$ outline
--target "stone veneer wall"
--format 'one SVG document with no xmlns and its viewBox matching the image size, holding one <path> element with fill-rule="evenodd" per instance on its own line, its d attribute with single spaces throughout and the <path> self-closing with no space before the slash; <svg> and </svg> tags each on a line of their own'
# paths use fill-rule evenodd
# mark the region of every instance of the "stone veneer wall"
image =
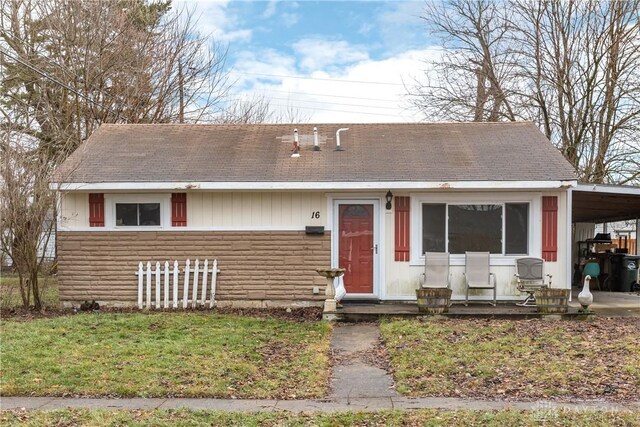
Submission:
<svg viewBox="0 0 640 427">
<path fill-rule="evenodd" d="M 308 235 L 301 231 L 237 231 L 231 232 L 213 231 L 105 232 L 67 232 L 59 231 L 57 237 L 59 291 L 60 301 L 66 305 L 94 299 L 102 304 L 113 305 L 135 305 L 137 301 L 137 279 L 136 272 L 140 261 L 160 262 L 178 260 L 182 269 L 187 258 L 205 260 L 218 259 L 219 274 L 217 284 L 216 299 L 222 305 L 255 306 L 318 305 L 324 298 L 324 287 L 327 281 L 315 272 L 316 268 L 330 267 L 331 258 L 330 232 L 320 236 Z M 313 286 L 320 286 L 320 295 L 313 295 Z"/>
</svg>

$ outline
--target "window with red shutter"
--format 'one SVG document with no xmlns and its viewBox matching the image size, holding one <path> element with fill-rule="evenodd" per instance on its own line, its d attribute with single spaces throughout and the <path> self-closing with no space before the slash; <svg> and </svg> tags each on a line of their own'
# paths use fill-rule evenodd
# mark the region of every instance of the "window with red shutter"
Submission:
<svg viewBox="0 0 640 427">
<path fill-rule="evenodd" d="M 410 260 L 410 197 L 395 197 L 395 260 L 407 262 Z"/>
<path fill-rule="evenodd" d="M 542 196 L 542 258 L 546 261 L 557 261 L 557 240 L 558 228 L 557 224 L 558 220 L 558 196 Z"/>
<path fill-rule="evenodd" d="M 104 206 L 104 193 L 89 193 L 89 223 L 90 227 L 104 227 L 105 223 Z"/>
<path fill-rule="evenodd" d="M 172 193 L 171 199 L 172 211 L 172 226 L 177 227 L 183 227 L 187 226 L 187 197 L 186 193 Z"/>
</svg>

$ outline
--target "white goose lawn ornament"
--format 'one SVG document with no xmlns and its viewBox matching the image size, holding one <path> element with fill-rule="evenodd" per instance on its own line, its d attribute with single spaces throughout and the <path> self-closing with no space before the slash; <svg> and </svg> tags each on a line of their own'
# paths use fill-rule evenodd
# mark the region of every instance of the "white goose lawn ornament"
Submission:
<svg viewBox="0 0 640 427">
<path fill-rule="evenodd" d="M 589 284 L 591 279 L 591 275 L 586 275 L 584 281 L 583 289 L 578 296 L 578 300 L 582 307 L 581 312 L 590 312 L 589 307 L 593 302 L 593 296 L 589 288 Z"/>
</svg>

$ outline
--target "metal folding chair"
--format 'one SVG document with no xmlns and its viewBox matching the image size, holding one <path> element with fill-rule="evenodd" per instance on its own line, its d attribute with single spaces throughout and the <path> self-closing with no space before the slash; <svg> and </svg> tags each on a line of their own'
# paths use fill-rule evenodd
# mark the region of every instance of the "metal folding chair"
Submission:
<svg viewBox="0 0 640 427">
<path fill-rule="evenodd" d="M 519 306 L 532 307 L 536 305 L 534 292 L 542 288 L 550 287 L 552 276 L 548 274 L 544 276 L 544 260 L 539 258 L 531 257 L 516 258 L 516 271 L 515 275 L 517 284 L 517 289 L 528 294 L 524 301 L 515 304 Z M 545 284 L 545 277 L 549 278 Z"/>
</svg>

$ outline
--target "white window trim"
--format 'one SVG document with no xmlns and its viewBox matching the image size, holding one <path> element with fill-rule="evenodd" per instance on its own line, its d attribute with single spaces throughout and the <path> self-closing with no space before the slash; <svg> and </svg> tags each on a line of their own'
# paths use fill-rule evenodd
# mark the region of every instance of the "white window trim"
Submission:
<svg viewBox="0 0 640 427">
<path fill-rule="evenodd" d="M 477 194 L 452 194 L 444 195 L 420 193 L 412 193 L 411 198 L 411 212 L 410 216 L 411 238 L 411 249 L 410 266 L 424 266 L 425 258 L 421 252 L 422 248 L 422 203 L 442 203 L 454 205 L 467 204 L 497 204 L 502 206 L 506 203 L 529 203 L 528 253 L 526 256 L 541 257 L 541 243 L 540 239 L 542 218 L 541 213 L 541 193 L 518 193 L 499 195 L 493 194 L 489 195 Z M 514 260 L 525 255 L 513 255 L 491 254 L 491 265 L 514 265 Z M 465 264 L 465 254 L 451 254 L 450 259 L 450 266 L 461 266 Z M 448 209 L 445 227 L 445 232 L 448 237 Z M 504 227 L 505 215 L 502 215 L 503 227 L 503 233 L 505 232 Z M 506 243 L 503 238 L 503 254 Z"/>
<path fill-rule="evenodd" d="M 171 229 L 171 194 L 156 194 L 152 195 L 136 194 L 110 194 L 106 193 L 105 199 L 105 230 L 130 231 L 153 231 Z M 160 226 L 118 226 L 115 224 L 116 218 L 115 208 L 117 203 L 160 203 Z"/>
</svg>

